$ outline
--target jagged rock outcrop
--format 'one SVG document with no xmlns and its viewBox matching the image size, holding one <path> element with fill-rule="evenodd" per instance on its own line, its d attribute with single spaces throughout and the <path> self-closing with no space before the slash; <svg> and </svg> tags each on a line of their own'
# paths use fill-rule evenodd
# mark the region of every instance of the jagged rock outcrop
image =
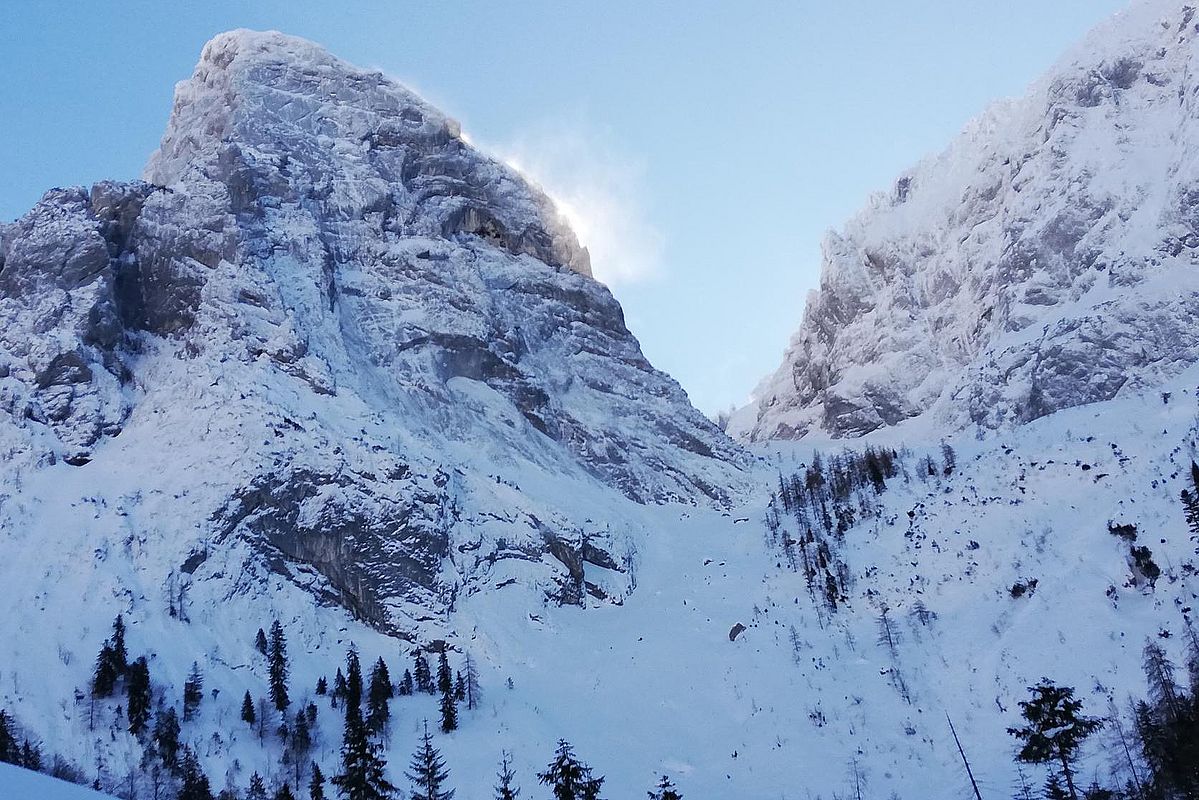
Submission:
<svg viewBox="0 0 1199 800">
<path fill-rule="evenodd" d="M 1199 19 L 1193 6 L 1174 0 L 1145 0 L 1099 28 L 1018 101 L 999 103 L 969 125 L 945 152 L 917 165 L 824 244 L 823 275 L 778 371 L 757 388 L 754 402 L 735 416 L 730 431 L 745 439 L 797 438 L 812 432 L 849 437 L 922 416 L 942 430 L 976 427 L 984 432 L 1026 422 L 1060 409 L 1147 390 L 1199 360 L 1199 118 L 1195 72 Z"/>
<path fill-rule="evenodd" d="M 626 532 L 573 495 L 610 492 L 608 503 L 727 502 L 740 484 L 742 452 L 692 407 L 677 383 L 648 364 L 610 292 L 591 277 L 588 257 L 546 196 L 507 166 L 472 149 L 451 119 L 381 74 L 353 69 L 309 42 L 278 34 L 234 31 L 209 42 L 191 79 L 180 83 L 167 132 L 140 182 L 51 191 L 27 216 L 0 232 L 0 441 L 16 470 L 60 469 L 67 485 L 120 467 L 123 495 L 108 498 L 134 516 L 132 495 L 175 497 L 177 518 L 160 520 L 172 588 L 202 580 L 229 580 L 229 565 L 202 555 L 233 540 L 249 543 L 265 562 L 385 629 L 405 633 L 450 608 L 459 592 L 519 581 L 564 602 L 621 597 L 620 574 L 632 546 Z M 9 486 L 8 525 L 36 525 L 38 499 Z"/>
</svg>

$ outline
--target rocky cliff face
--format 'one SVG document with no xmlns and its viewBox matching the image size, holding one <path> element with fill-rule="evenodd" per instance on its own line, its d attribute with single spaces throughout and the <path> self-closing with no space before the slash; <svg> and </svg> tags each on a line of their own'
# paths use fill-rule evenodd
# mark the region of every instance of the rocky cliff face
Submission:
<svg viewBox="0 0 1199 800">
<path fill-rule="evenodd" d="M 629 589 L 630 533 L 574 495 L 606 497 L 605 503 L 727 502 L 740 483 L 740 451 L 692 407 L 678 385 L 647 363 L 609 290 L 591 278 L 588 256 L 543 194 L 510 168 L 470 148 L 454 122 L 390 79 L 341 63 L 311 43 L 274 33 L 237 31 L 209 42 L 192 77 L 178 86 L 172 120 L 142 182 L 50 191 L 27 216 L 0 231 L 0 447 L 21 474 L 54 474 L 58 488 L 120 507 L 129 527 L 154 526 L 159 550 L 143 579 L 175 587 L 203 580 L 228 580 L 231 566 L 210 558 L 212 544 L 244 542 L 257 560 L 388 630 L 403 632 L 451 607 L 459 592 L 519 581 L 564 602 L 620 597 Z M 45 524 L 44 498 L 16 479 L 6 486 L 5 523 L 23 529 Z M 148 496 L 171 498 L 152 522 L 141 517 Z"/>
<path fill-rule="evenodd" d="M 1199 23 L 1194 7 L 1175 0 L 1146 0 L 1101 27 L 1018 101 L 997 104 L 968 126 L 946 151 L 919 164 L 825 242 L 821 282 L 779 369 L 756 390 L 754 403 L 737 414 L 730 430 L 745 439 L 797 438 L 813 432 L 850 437 L 921 416 L 943 430 L 970 428 L 991 430 L 1025 422 L 1061 409 L 1147 390 L 1199 359 L 1199 118 L 1195 69 Z"/>
</svg>

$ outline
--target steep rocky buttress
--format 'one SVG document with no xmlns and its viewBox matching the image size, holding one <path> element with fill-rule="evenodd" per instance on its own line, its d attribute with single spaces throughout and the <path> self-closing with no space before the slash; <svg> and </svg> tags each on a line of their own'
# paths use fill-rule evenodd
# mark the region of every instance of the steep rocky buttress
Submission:
<svg viewBox="0 0 1199 800">
<path fill-rule="evenodd" d="M 618 600 L 628 589 L 629 536 L 571 495 L 601 490 L 640 503 L 727 503 L 741 483 L 742 452 L 691 406 L 678 384 L 648 364 L 610 292 L 591 277 L 588 255 L 542 193 L 509 167 L 470 148 L 454 121 L 386 77 L 341 63 L 312 43 L 275 33 L 235 31 L 209 42 L 192 77 L 179 84 L 168 129 L 141 182 L 51 190 L 26 217 L 0 229 L 0 442 L 6 461 L 27 475 L 47 471 L 122 508 L 132 527 L 166 528 L 158 545 L 164 562 L 145 575 L 151 586 L 215 579 L 208 546 L 236 538 L 283 575 L 316 570 L 307 586 L 385 629 L 411 633 L 416 620 L 438 617 L 461 591 L 522 581 L 566 603 L 593 597 Z M 9 529 L 37 528 L 43 500 L 12 481 L 4 512 Z M 168 519 L 137 520 L 146 495 L 169 495 Z"/>
</svg>

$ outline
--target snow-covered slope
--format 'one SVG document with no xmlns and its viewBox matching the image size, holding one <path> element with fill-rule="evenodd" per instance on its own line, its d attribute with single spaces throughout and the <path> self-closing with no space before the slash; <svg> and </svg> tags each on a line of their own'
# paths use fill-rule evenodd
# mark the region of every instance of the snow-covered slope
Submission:
<svg viewBox="0 0 1199 800">
<path fill-rule="evenodd" d="M 756 389 L 754 402 L 735 416 L 730 431 L 744 439 L 797 438 L 813 430 L 848 437 L 928 414 L 938 427 L 1000 429 L 1069 407 L 1145 391 L 1194 362 L 1199 352 L 1199 111 L 1196 106 L 1199 24 L 1194 7 L 1178 0 L 1142 0 L 1098 29 L 1017 101 L 998 103 L 969 125 L 946 151 L 915 166 L 824 243 L 823 274 L 779 370 Z"/>
<path fill-rule="evenodd" d="M 455 668 L 469 650 L 480 664 L 484 700 L 477 711 L 462 710 L 460 730 L 436 738 L 461 797 L 487 797 L 502 748 L 512 751 L 526 797 L 546 796 L 533 778 L 562 736 L 608 780 L 604 797 L 638 797 L 661 771 L 671 774 L 688 797 L 808 798 L 846 793 L 855 761 L 872 797 L 948 800 L 970 792 L 944 719 L 950 712 L 987 796 L 1002 796 L 1016 778 L 1006 727 L 1015 723 L 1026 686 L 1046 676 L 1075 688 L 1091 714 L 1145 691 L 1139 668 L 1143 644 L 1152 636 L 1180 659 L 1184 618 L 1197 606 L 1197 542 L 1188 534 L 1179 498 L 1199 449 L 1195 369 L 1159 397 L 1129 398 L 1062 411 L 985 442 L 954 439 L 958 466 L 950 476 L 921 477 L 920 460 L 928 452 L 941 463 L 940 447 L 916 445 L 883 493 L 857 493 L 846 506 L 856 515 L 840 546 L 849 586 L 836 611 L 825 609 L 788 561 L 785 542 L 801 532 L 796 518 L 783 514 L 776 534 L 767 528 L 767 495 L 780 473 L 802 472 L 814 449 L 836 455 L 838 443 L 777 445 L 756 477 L 765 489 L 728 513 L 702 507 L 636 506 L 635 590 L 619 605 L 563 606 L 514 587 L 462 597 L 448 618 Z M 331 677 L 354 641 L 367 665 L 382 655 L 396 676 L 410 663 L 408 645 L 312 600 L 295 582 L 259 566 L 238 575 L 239 592 L 213 576 L 192 584 L 186 620 L 166 614 L 163 594 L 149 592 L 141 555 L 154 547 L 154 533 L 131 534 L 140 519 L 106 503 L 117 483 L 52 489 L 49 473 L 30 486 L 58 510 L 51 526 L 8 535 L 3 583 L 21 611 L 0 616 L 0 639 L 6 642 L 0 699 L 36 736 L 115 789 L 139 768 L 142 746 L 126 732 L 120 697 L 91 706 L 85 695 L 96 651 L 117 609 L 127 613 L 130 656 L 147 655 L 158 695 L 176 707 L 192 660 L 205 672 L 205 700 L 181 737 L 198 751 L 214 787 L 245 787 L 253 770 L 275 783 L 293 779 L 271 721 L 264 741 L 238 718 L 241 696 L 265 697 L 268 665 L 254 648 L 254 631 L 277 616 L 286 627 L 291 655 L 293 709 L 314 701 L 319 709 L 313 757 L 328 775 L 337 771 L 342 712 L 312 691 L 319 676 Z M 394 699 L 387 744 L 392 778 L 398 785 L 424 719 L 437 720 L 435 697 Z M 1163 572 L 1151 585 L 1136 568 L 1127 542 L 1108 528 L 1132 524 Z M 214 572 L 241 568 L 241 545 L 211 550 Z M 895 627 L 896 657 L 879 640 L 879 616 L 885 606 Z M 1084 776 L 1107 775 L 1108 761 L 1097 746 L 1084 759 Z M 598 513 L 612 498 L 598 487 L 573 498 Z M 146 519 L 165 519 L 170 506 L 164 497 L 145 509 Z M 730 630 L 740 622 L 748 629 L 731 642 Z"/>
</svg>

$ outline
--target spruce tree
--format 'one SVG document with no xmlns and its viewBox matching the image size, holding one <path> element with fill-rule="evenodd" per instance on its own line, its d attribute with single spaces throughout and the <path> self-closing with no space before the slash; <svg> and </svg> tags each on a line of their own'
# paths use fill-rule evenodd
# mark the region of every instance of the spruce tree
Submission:
<svg viewBox="0 0 1199 800">
<path fill-rule="evenodd" d="M 126 630 L 122 615 L 118 614 L 113 623 L 112 650 L 113 666 L 119 676 L 124 674 L 128 666 L 128 656 L 125 639 Z"/>
<path fill-rule="evenodd" d="M 389 718 L 390 711 L 388 702 L 394 696 L 394 692 L 386 664 L 380 656 L 371 672 L 367 701 L 368 708 L 367 727 L 374 735 L 382 732 Z"/>
<path fill-rule="evenodd" d="M 385 779 L 385 763 L 378 747 L 370 738 L 358 704 L 350 702 L 351 698 L 347 697 L 345 712 L 345 724 L 342 751 L 342 772 L 332 778 L 332 783 L 337 787 L 343 800 L 381 800 L 394 797 L 395 788 Z M 350 679 L 349 683 L 353 683 L 353 674 L 358 671 L 356 653 L 351 649 Z M 359 676 L 359 694 L 361 689 Z"/>
<path fill-rule="evenodd" d="M 682 800 L 682 796 L 667 776 L 663 775 L 655 788 L 647 793 L 650 800 Z"/>
<path fill-rule="evenodd" d="M 347 689 L 347 685 L 345 677 L 340 667 L 337 670 L 334 681 L 334 686 L 332 694 L 332 704 L 335 708 L 339 699 L 344 699 Z"/>
<path fill-rule="evenodd" d="M 315 692 L 318 696 L 323 696 L 327 694 L 327 679 L 322 675 L 318 680 L 316 685 Z"/>
<path fill-rule="evenodd" d="M 555 800 L 599 800 L 599 793 L 604 781 L 604 777 L 593 777 L 591 768 L 576 758 L 570 744 L 564 740 L 559 740 L 554 758 L 545 771 L 537 775 L 542 784 L 550 786 Z"/>
<path fill-rule="evenodd" d="M 435 690 L 430 669 L 427 661 L 423 653 L 419 650 L 415 652 L 414 661 L 414 677 L 417 690 L 429 694 L 433 694 Z"/>
<path fill-rule="evenodd" d="M 182 759 L 181 757 L 180 782 L 180 789 L 176 800 L 213 800 L 209 782 L 207 777 L 199 766 L 195 753 L 189 748 L 184 747 Z"/>
<path fill-rule="evenodd" d="M 309 794 L 310 800 L 325 800 L 324 786 L 325 780 L 324 776 L 318 764 L 314 760 L 311 765 L 311 775 L 309 783 Z"/>
<path fill-rule="evenodd" d="M 256 635 L 255 642 L 255 648 L 264 656 L 268 655 L 268 644 L 266 635 L 263 629 L 259 628 Z"/>
<path fill-rule="evenodd" d="M 253 701 L 249 691 L 246 691 L 243 700 L 241 711 L 241 719 L 253 728 L 256 720 L 256 715 Z"/>
<path fill-rule="evenodd" d="M 440 754 L 433 746 L 426 720 L 421 742 L 413 756 L 409 769 L 406 775 L 413 784 L 413 790 L 410 796 L 412 800 L 452 800 L 455 790 L 444 788 L 449 776 L 448 771 Z"/>
<path fill-rule="evenodd" d="M 110 697 L 113 693 L 119 676 L 115 663 L 116 656 L 110 640 L 106 639 L 103 643 L 97 659 L 92 681 L 92 696 L 98 698 Z"/>
<path fill-rule="evenodd" d="M 247 790 L 245 800 L 267 800 L 267 793 L 264 781 L 261 775 L 256 770 L 251 776 Z"/>
<path fill-rule="evenodd" d="M 145 656 L 139 658 L 128 667 L 126 684 L 127 694 L 127 714 L 130 732 L 136 735 L 141 734 L 149 720 L 151 701 L 151 689 L 148 665 Z"/>
<path fill-rule="evenodd" d="M 288 783 L 284 782 L 277 790 L 274 795 L 273 800 L 295 800 L 295 796 L 292 792 Z"/>
<path fill-rule="evenodd" d="M 1079 800 L 1074 780 L 1073 762 L 1081 743 L 1101 726 L 1101 721 L 1081 715 L 1082 702 L 1073 698 L 1074 690 L 1069 687 L 1059 687 L 1044 679 L 1040 684 L 1029 688 L 1033 696 L 1031 700 L 1019 702 L 1021 712 L 1027 724 L 1019 728 L 1009 728 L 1008 733 L 1023 743 L 1017 757 L 1020 762 L 1036 764 L 1059 763 L 1070 800 Z"/>
<path fill-rule="evenodd" d="M 197 662 L 193 662 L 190 674 L 185 682 L 183 693 L 183 719 L 187 721 L 192 719 L 202 700 L 203 694 L 203 675 Z"/>
<path fill-rule="evenodd" d="M 178 762 L 180 726 L 178 716 L 173 706 L 158 711 L 155 717 L 155 723 L 153 733 L 153 742 L 164 767 L 173 772 L 178 766 Z"/>
<path fill-rule="evenodd" d="M 285 710 L 290 702 L 287 686 L 287 681 L 289 668 L 287 662 L 286 643 L 282 626 L 276 619 L 271 626 L 268 657 L 269 661 L 269 673 L 270 697 L 277 710 L 281 712 Z"/>
<path fill-rule="evenodd" d="M 520 793 L 520 788 L 515 785 L 515 774 L 512 767 L 511 754 L 503 750 L 500 769 L 497 777 L 498 782 L 495 788 L 495 800 L 518 800 Z"/>
<path fill-rule="evenodd" d="M 411 696 L 414 692 L 414 682 L 412 674 L 410 670 L 406 669 L 398 687 L 398 694 L 401 696 Z"/>
<path fill-rule="evenodd" d="M 40 747 L 27 739 L 23 741 L 21 748 L 19 765 L 25 769 L 40 773 L 43 767 L 42 756 Z"/>
<path fill-rule="evenodd" d="M 347 711 L 352 707 L 360 711 L 363 692 L 363 682 L 359 658 L 355 647 L 352 644 L 347 654 L 347 673 L 345 683 L 345 700 Z"/>
<path fill-rule="evenodd" d="M 439 705 L 441 732 L 446 733 L 454 731 L 458 727 L 456 702 L 451 691 L 443 691 Z"/>
<path fill-rule="evenodd" d="M 440 650 L 438 655 L 437 690 L 442 694 L 452 694 L 453 690 L 453 675 L 448 662 L 447 649 L 443 646 Z"/>
<path fill-rule="evenodd" d="M 306 712 L 302 710 L 297 710 L 291 730 L 288 747 L 295 769 L 295 776 L 297 788 L 301 785 L 303 763 L 313 744 L 310 725 Z"/>
<path fill-rule="evenodd" d="M 454 687 L 454 697 L 456 701 L 466 701 L 466 686 L 464 677 L 461 671 L 456 672 Z"/>
<path fill-rule="evenodd" d="M 13 722 L 11 718 L 6 711 L 0 709 L 0 762 L 7 763 L 17 763 L 20 755 Z"/>
</svg>

